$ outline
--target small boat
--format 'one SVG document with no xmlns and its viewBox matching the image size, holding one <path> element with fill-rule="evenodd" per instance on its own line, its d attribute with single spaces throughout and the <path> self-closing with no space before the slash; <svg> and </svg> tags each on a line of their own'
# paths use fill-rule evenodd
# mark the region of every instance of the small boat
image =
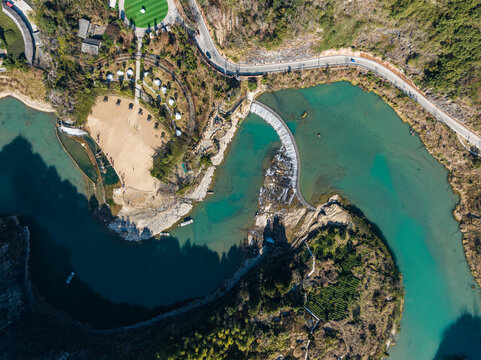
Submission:
<svg viewBox="0 0 481 360">
<path fill-rule="evenodd" d="M 318 138 L 321 138 L 321 134 L 319 131 L 317 134 Z"/>
<path fill-rule="evenodd" d="M 414 136 L 415 132 L 413 128 L 411 126 L 410 129 L 410 135 L 413 136 Z"/>
<path fill-rule="evenodd" d="M 66 284 L 70 284 L 75 275 L 75 272 L 71 272 L 71 273 L 66 280 Z"/>
<path fill-rule="evenodd" d="M 208 189 L 207 194 L 214 194 L 214 191 L 213 190 L 209 190 Z"/>
<path fill-rule="evenodd" d="M 187 225 L 192 224 L 194 220 L 193 219 L 189 219 L 185 221 L 180 224 L 179 226 L 183 227 Z"/>
<path fill-rule="evenodd" d="M 301 116 L 302 120 L 303 119 L 307 116 L 307 111 L 304 111 L 302 115 Z"/>
<path fill-rule="evenodd" d="M 162 232 L 159 234 L 162 238 L 162 236 L 167 237 L 171 236 L 170 235 L 170 233 L 168 232 Z"/>
</svg>

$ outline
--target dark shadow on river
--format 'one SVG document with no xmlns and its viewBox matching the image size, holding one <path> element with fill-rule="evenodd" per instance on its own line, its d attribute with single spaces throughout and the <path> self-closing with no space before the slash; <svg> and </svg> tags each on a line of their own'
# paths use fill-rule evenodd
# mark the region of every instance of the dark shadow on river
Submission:
<svg viewBox="0 0 481 360">
<path fill-rule="evenodd" d="M 189 240 L 182 242 L 174 238 L 164 238 L 160 240 L 150 240 L 139 243 L 129 243 L 108 232 L 101 224 L 94 220 L 89 212 L 87 199 L 70 183 L 61 179 L 55 168 L 47 166 L 39 155 L 33 153 L 30 143 L 18 136 L 0 152 L 0 215 L 20 214 L 22 224 L 28 225 L 31 235 L 31 247 L 30 270 L 32 280 L 44 297 L 57 308 L 65 311 L 77 319 L 91 323 L 98 327 L 115 327 L 148 319 L 189 299 L 206 295 L 214 290 L 237 269 L 242 259 L 242 249 L 236 246 L 231 247 L 228 253 L 221 256 L 204 245 L 192 244 Z M 65 280 L 72 270 L 76 275 L 70 285 L 66 285 Z"/>
<path fill-rule="evenodd" d="M 475 317 L 469 314 L 464 314 L 453 324 L 446 329 L 444 333 L 443 339 L 439 347 L 434 360 L 481 360 L 481 317 Z"/>
</svg>

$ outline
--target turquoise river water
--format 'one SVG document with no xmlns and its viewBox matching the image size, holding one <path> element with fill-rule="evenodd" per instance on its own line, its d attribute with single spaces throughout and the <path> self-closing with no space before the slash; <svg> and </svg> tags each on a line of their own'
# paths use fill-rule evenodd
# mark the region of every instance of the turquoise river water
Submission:
<svg viewBox="0 0 481 360">
<path fill-rule="evenodd" d="M 257 198 L 267 164 L 280 145 L 275 132 L 260 119 L 255 119 L 244 124 L 231 145 L 232 150 L 216 176 L 222 179 L 213 186 L 214 193 L 192 212 L 195 221 L 192 226 L 174 229 L 171 237 L 137 243 L 130 243 L 120 239 L 108 232 L 90 216 L 84 193 L 85 186 L 82 174 L 56 139 L 54 130 L 55 120 L 53 116 L 31 110 L 12 98 L 0 100 L 0 215 L 16 213 L 22 216 L 21 222 L 29 226 L 31 233 L 31 268 L 32 279 L 46 299 L 79 319 L 104 327 L 118 326 L 150 318 L 170 305 L 207 294 L 215 289 L 238 268 L 241 260 L 240 242 L 246 237 L 258 209 Z M 70 285 L 65 285 L 65 280 L 72 270 L 77 274 Z"/>
<path fill-rule="evenodd" d="M 409 126 L 401 122 L 393 110 L 375 94 L 366 92 L 345 82 L 298 90 L 285 90 L 261 96 L 259 100 L 270 106 L 284 118 L 293 132 L 299 149 L 302 169 L 300 184 L 302 193 L 308 201 L 315 202 L 322 194 L 334 191 L 342 194 L 358 207 L 373 222 L 381 229 L 401 271 L 405 288 L 405 304 L 398 343 L 388 351 L 393 359 L 423 359 L 440 358 L 445 352 L 464 353 L 474 359 L 481 359 L 481 321 L 478 317 L 481 311 L 481 294 L 469 271 L 462 247 L 460 230 L 451 212 L 458 200 L 447 182 L 447 171 L 426 150 L 417 136 L 410 136 Z M 308 114 L 303 120 L 299 117 L 306 109 Z"/>
<path fill-rule="evenodd" d="M 240 261 L 239 243 L 247 234 L 257 208 L 257 197 L 266 166 L 279 145 L 274 130 L 251 114 L 242 125 L 223 164 L 218 171 L 213 195 L 194 209 L 192 216 L 195 220 L 193 226 L 175 229 L 172 238 L 130 244 L 108 233 L 90 217 L 84 195 L 82 175 L 55 139 L 53 117 L 27 109 L 14 99 L 0 100 L 0 214 L 18 213 L 31 230 L 32 256 L 30 265 L 34 282 L 46 298 L 75 317 L 102 326 L 114 326 L 148 318 L 171 304 L 208 293 L 234 272 Z M 451 212 L 458 200 L 447 182 L 447 171 L 429 155 L 416 136 L 410 136 L 409 129 L 380 98 L 346 83 L 336 83 L 299 90 L 286 90 L 264 95 L 259 99 L 274 108 L 287 121 L 297 140 L 302 164 L 301 189 L 307 200 L 313 203 L 324 193 L 339 192 L 362 210 L 382 231 L 401 271 L 406 292 L 405 306 L 398 343 L 388 350 L 393 359 L 442 359 L 445 354 L 464 353 L 472 359 L 479 359 L 481 352 L 481 295 L 468 270 L 461 244 L 461 235 Z M 65 278 L 73 269 L 77 274 L 70 286 L 65 286 Z M 306 119 L 299 118 L 307 110 Z"/>
</svg>

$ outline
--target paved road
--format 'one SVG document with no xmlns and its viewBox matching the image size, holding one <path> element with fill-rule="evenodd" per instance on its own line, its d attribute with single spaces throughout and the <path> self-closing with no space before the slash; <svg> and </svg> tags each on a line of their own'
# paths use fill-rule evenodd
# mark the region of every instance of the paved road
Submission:
<svg viewBox="0 0 481 360">
<path fill-rule="evenodd" d="M 136 62 L 136 66 L 135 87 L 135 101 L 138 105 L 139 101 L 140 96 L 141 97 L 142 90 L 142 86 L 140 83 L 141 74 L 140 73 L 140 60 L 142 56 L 142 51 L 141 53 L 142 45 L 142 37 L 138 37 L 137 40 L 137 45 Z"/>
<path fill-rule="evenodd" d="M 19 7 L 14 6 L 13 8 L 8 7 L 4 2 L 1 6 L 3 11 L 15 24 L 18 28 L 21 33 L 24 42 L 25 50 L 25 56 L 29 64 L 32 65 L 34 61 L 35 53 L 35 44 L 32 33 L 29 27 L 30 25 L 25 15 L 23 15 Z"/>
<path fill-rule="evenodd" d="M 442 110 L 436 105 L 430 101 L 417 89 L 391 70 L 374 60 L 358 56 L 350 56 L 349 54 L 324 56 L 316 58 L 286 62 L 259 64 L 254 65 L 244 64 L 235 64 L 224 58 L 217 49 L 198 6 L 197 1 L 193 0 L 189 0 L 192 11 L 197 18 L 198 32 L 196 39 L 199 48 L 209 60 L 212 66 L 227 75 L 248 76 L 263 74 L 268 73 L 317 68 L 332 66 L 356 66 L 366 68 L 376 73 L 403 91 L 416 101 L 427 111 L 440 121 L 444 123 L 474 146 L 481 152 L 481 137 L 469 129 L 463 124 Z"/>
</svg>

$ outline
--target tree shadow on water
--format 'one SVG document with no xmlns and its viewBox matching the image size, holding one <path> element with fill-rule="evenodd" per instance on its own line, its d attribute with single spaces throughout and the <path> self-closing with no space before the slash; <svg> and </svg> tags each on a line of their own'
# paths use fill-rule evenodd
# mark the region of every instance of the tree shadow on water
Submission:
<svg viewBox="0 0 481 360">
<path fill-rule="evenodd" d="M 444 332 L 443 339 L 433 360 L 481 360 L 481 317 L 468 314 L 464 314 L 453 324 L 448 327 Z"/>
<path fill-rule="evenodd" d="M 242 259 L 243 249 L 234 245 L 227 253 L 221 255 L 205 246 L 194 245 L 188 240 L 182 243 L 176 238 L 151 239 L 140 243 L 131 243 L 121 239 L 108 231 L 91 216 L 87 200 L 69 181 L 62 181 L 55 167 L 48 167 L 38 154 L 33 153 L 30 143 L 22 137 L 18 137 L 0 151 L 0 215 L 18 214 L 23 224 L 29 226 L 31 248 L 30 269 L 34 283 L 47 301 L 76 318 L 102 328 L 110 328 L 130 324 L 147 319 L 170 310 L 195 298 L 201 297 L 215 290 L 236 271 Z M 69 286 L 64 282 L 72 270 L 77 273 Z"/>
</svg>

